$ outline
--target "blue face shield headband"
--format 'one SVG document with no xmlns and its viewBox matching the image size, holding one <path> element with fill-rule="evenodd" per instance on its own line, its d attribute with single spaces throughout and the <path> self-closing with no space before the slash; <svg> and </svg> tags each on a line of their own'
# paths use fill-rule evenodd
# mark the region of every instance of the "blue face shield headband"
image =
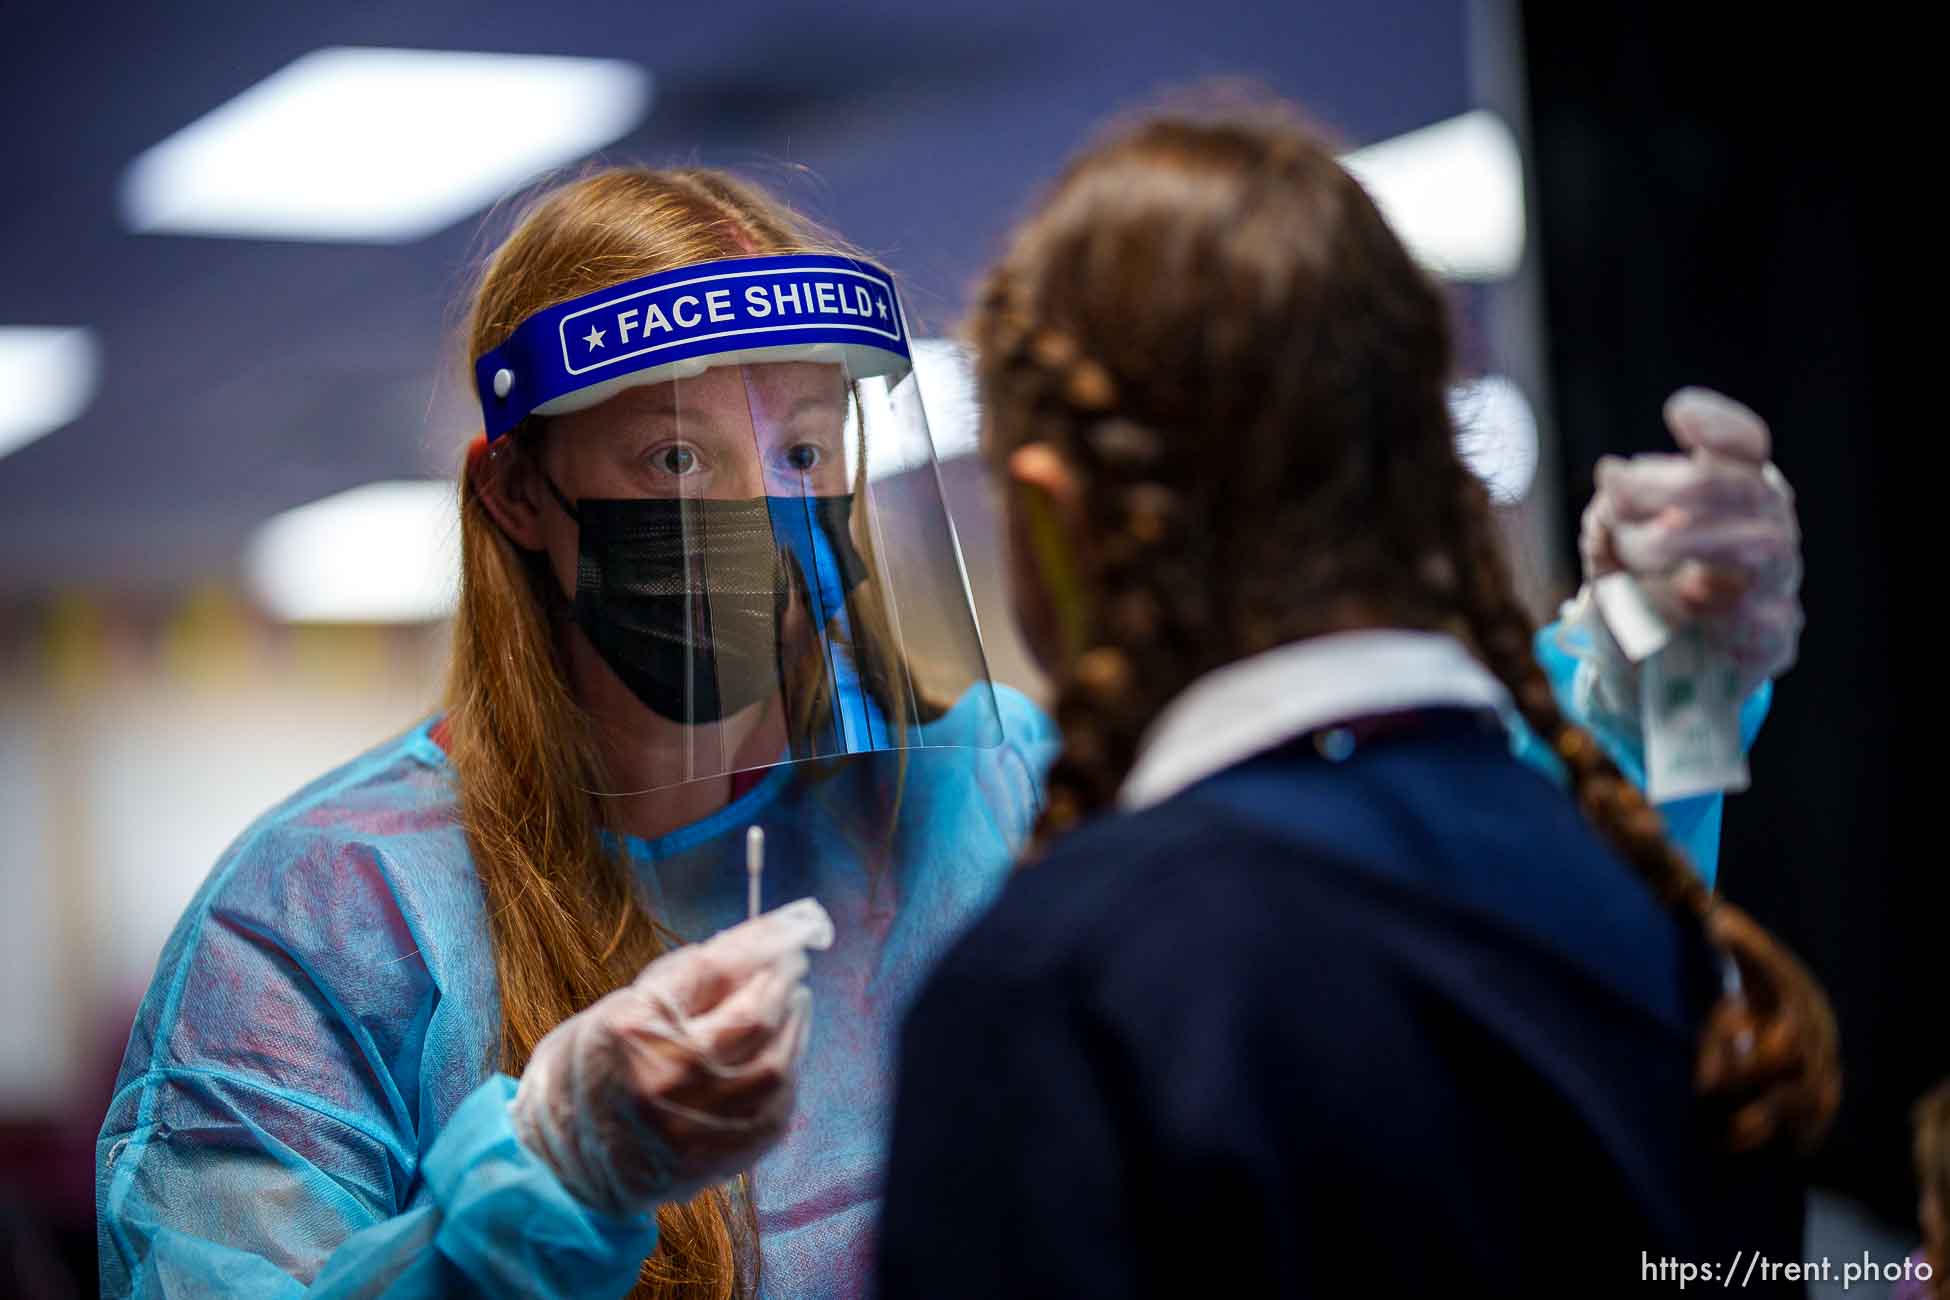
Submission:
<svg viewBox="0 0 1950 1300">
<path fill-rule="evenodd" d="M 610 670 L 659 718 L 682 725 L 645 735 L 659 785 L 800 759 L 930 744 L 938 734 L 999 744 L 1000 731 L 957 547 L 931 464 L 890 476 L 860 475 L 862 466 L 912 467 L 932 453 L 899 298 L 887 272 L 855 259 L 825 255 L 781 255 L 706 262 L 629 282 L 539 311 L 475 364 L 487 435 L 493 443 L 532 416 L 555 417 L 594 407 L 631 388 L 668 385 L 670 393 L 631 406 L 627 446 L 606 449 L 605 464 L 638 467 L 573 500 L 546 474 L 547 489 L 578 530 L 573 619 Z M 930 670 L 945 667 L 950 696 L 916 686 L 908 628 L 925 632 Z M 977 726 L 936 725 L 947 705 L 966 711 Z M 751 739 L 784 731 L 784 753 Z"/>
<path fill-rule="evenodd" d="M 853 380 L 880 375 L 895 383 L 909 372 L 911 362 L 904 318 L 891 276 L 868 262 L 833 255 L 793 254 L 706 262 L 646 277 L 541 310 L 520 324 L 508 341 L 476 360 L 475 378 L 490 443 L 532 414 L 555 415 L 594 406 L 622 389 L 695 376 L 708 366 L 790 360 L 841 364 Z"/>
</svg>

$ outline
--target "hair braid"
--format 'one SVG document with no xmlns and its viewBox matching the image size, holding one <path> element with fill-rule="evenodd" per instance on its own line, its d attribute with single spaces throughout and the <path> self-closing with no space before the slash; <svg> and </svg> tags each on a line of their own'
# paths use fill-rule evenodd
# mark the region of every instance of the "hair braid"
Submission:
<svg viewBox="0 0 1950 1300">
<path fill-rule="evenodd" d="M 1110 413 L 1116 405 L 1117 387 L 1105 367 L 1079 350 L 1069 335 L 1047 329 L 1016 336 L 1021 355 L 1009 359 L 1019 378 L 1034 390 L 1034 405 L 1077 433 L 1064 437 L 1088 486 L 1089 530 L 1096 543 L 1090 576 L 1094 599 L 1088 623 L 1092 642 L 1067 666 L 1058 683 L 1054 713 L 1065 743 L 1048 776 L 1048 799 L 1035 831 L 1038 845 L 1112 802 L 1131 766 L 1144 728 L 1175 692 L 1216 658 L 1203 630 L 1212 617 L 1211 601 L 1198 598 L 1197 571 L 1208 545 L 1184 529 L 1185 506 L 1165 471 L 1166 440 L 1132 421 Z"/>
</svg>

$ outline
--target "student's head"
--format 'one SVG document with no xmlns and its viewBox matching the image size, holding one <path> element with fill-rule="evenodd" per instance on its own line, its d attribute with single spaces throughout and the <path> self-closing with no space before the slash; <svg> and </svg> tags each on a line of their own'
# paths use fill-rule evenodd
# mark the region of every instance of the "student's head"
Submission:
<svg viewBox="0 0 1950 1300">
<path fill-rule="evenodd" d="M 1280 109 L 1246 117 L 1149 119 L 1076 158 L 1020 228 L 985 284 L 971 323 L 986 417 L 985 449 L 1005 500 L 1013 593 L 1028 642 L 1054 677 L 1064 750 L 1053 766 L 1041 837 L 1108 806 L 1133 763 L 1140 734 L 1172 697 L 1207 670 L 1290 641 L 1364 627 L 1453 633 L 1503 682 L 1529 725 L 1563 759 L 1583 813 L 1669 907 L 1700 919 L 1710 900 L 1696 873 L 1664 837 L 1660 820 L 1586 733 L 1566 723 L 1531 652 L 1533 626 L 1515 592 L 1484 488 L 1459 458 L 1446 395 L 1453 376 L 1449 305 L 1326 145 Z M 1758 1004 L 1775 995 L 1804 1008 L 1814 985 L 1776 946 L 1746 945 Z M 1791 1063 L 1820 1074 L 1832 1043 L 1822 1005 L 1811 1028 L 1796 1020 Z M 1715 1042 L 1744 1060 L 1746 1022 L 1716 1021 Z"/>
<path fill-rule="evenodd" d="M 1374 624 L 1466 631 L 1467 613 L 1501 595 L 1459 565 L 1477 501 L 1449 435 L 1450 333 L 1445 299 L 1394 238 L 1365 194 L 1315 138 L 1291 125 L 1160 120 L 1136 129 L 1076 160 L 991 274 L 975 324 L 989 419 L 988 454 L 1033 510 L 1012 513 L 1016 593 L 1032 650 L 1060 677 L 1077 665 L 1082 625 L 1092 646 L 1136 658 L 1127 714 L 1146 713 L 1199 671 L 1305 635 Z M 1074 563 L 1087 591 L 1050 590 L 1039 508 L 1080 520 Z"/>
<path fill-rule="evenodd" d="M 1914 1154 L 1918 1184 L 1918 1212 L 1925 1254 L 1933 1269 L 1934 1294 L 1950 1294 L 1950 1212 L 1950 1080 L 1945 1080 L 1920 1099 L 1913 1108 Z"/>
</svg>

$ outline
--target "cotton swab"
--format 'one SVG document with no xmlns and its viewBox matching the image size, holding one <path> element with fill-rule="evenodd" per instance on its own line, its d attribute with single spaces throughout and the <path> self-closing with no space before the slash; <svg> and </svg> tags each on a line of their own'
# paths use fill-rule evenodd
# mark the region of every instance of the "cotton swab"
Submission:
<svg viewBox="0 0 1950 1300">
<path fill-rule="evenodd" d="M 764 833 L 761 827 L 754 825 L 749 828 L 746 841 L 747 853 L 746 867 L 748 879 L 748 918 L 755 918 L 759 915 L 761 902 L 761 881 L 763 870 L 764 848 Z"/>
</svg>

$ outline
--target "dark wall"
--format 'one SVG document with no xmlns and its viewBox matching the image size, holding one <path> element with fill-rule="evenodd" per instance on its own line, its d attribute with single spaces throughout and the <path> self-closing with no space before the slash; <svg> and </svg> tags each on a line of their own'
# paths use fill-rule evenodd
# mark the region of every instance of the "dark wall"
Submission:
<svg viewBox="0 0 1950 1300">
<path fill-rule="evenodd" d="M 1762 31 L 1675 11 L 1594 19 L 1593 7 L 1533 4 L 1524 16 L 1550 367 L 1564 440 L 1564 544 L 1570 547 L 1597 456 L 1667 447 L 1659 405 L 1681 383 L 1704 383 L 1745 399 L 1773 425 L 1777 461 L 1797 490 L 1806 554 L 1804 643 L 1753 755 L 1754 788 L 1728 802 L 1722 889 L 1792 943 L 1826 982 L 1840 1015 L 1848 1077 L 1845 1107 L 1816 1176 L 1903 1224 L 1913 1219 L 1906 1108 L 1934 1080 L 1950 1073 L 1950 1044 L 1942 1020 L 1942 854 L 1898 835 L 1892 820 L 1908 774 L 1893 761 L 1899 719 L 1914 719 L 1924 680 L 1896 670 L 1891 658 L 1896 464 L 1913 464 L 1917 440 L 1903 438 L 1872 340 L 1871 261 L 1890 237 L 1869 222 L 1870 144 L 1898 124 L 1869 106 L 1871 68 L 1856 55 L 1848 14 L 1830 10 L 1818 28 L 1794 29 L 1777 9 Z"/>
</svg>

